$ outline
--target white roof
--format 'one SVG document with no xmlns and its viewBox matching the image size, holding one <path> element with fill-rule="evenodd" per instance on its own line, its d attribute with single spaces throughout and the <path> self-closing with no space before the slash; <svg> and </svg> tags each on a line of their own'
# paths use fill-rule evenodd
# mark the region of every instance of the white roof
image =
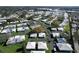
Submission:
<svg viewBox="0 0 79 59">
<path fill-rule="evenodd" d="M 16 28 L 12 28 L 12 30 L 11 28 L 12 32 L 16 32 Z"/>
<path fill-rule="evenodd" d="M 46 42 L 38 42 L 38 49 L 44 49 L 48 50 Z"/>
<path fill-rule="evenodd" d="M 21 24 L 17 24 L 17 26 L 22 26 L 24 24 L 19 23 Z"/>
<path fill-rule="evenodd" d="M 73 50 L 70 44 L 66 43 L 58 43 L 56 44 L 60 51 L 72 51 Z"/>
<path fill-rule="evenodd" d="M 8 20 L 0 20 L 0 24 L 2 22 L 6 22 Z"/>
<path fill-rule="evenodd" d="M 44 33 L 39 33 L 39 37 L 46 37 L 46 34 Z"/>
<path fill-rule="evenodd" d="M 68 13 L 64 13 L 64 17 L 67 18 L 68 18 Z"/>
<path fill-rule="evenodd" d="M 9 45 L 7 44 L 12 44 L 24 41 L 25 39 L 25 35 L 15 35 L 17 36 L 11 37 L 9 38 L 6 44 Z"/>
<path fill-rule="evenodd" d="M 77 25 L 76 24 L 72 24 L 72 27 L 77 27 Z"/>
<path fill-rule="evenodd" d="M 33 33 L 29 35 L 31 36 L 29 37 L 37 37 L 37 33 Z"/>
<path fill-rule="evenodd" d="M 21 23 L 19 24 L 16 25 L 19 26 L 27 25 L 27 23 Z"/>
<path fill-rule="evenodd" d="M 1 31 L 3 28 L 4 27 L 0 27 Z"/>
<path fill-rule="evenodd" d="M 0 24 L 2 24 L 1 22 Z"/>
<path fill-rule="evenodd" d="M 3 29 L 1 33 L 8 33 L 12 31 L 9 29 L 4 29 L 4 31 Z"/>
<path fill-rule="evenodd" d="M 45 53 L 45 51 L 31 51 L 31 53 Z"/>
<path fill-rule="evenodd" d="M 9 26 L 8 25 L 3 28 L 8 28 Z"/>
<path fill-rule="evenodd" d="M 55 32 L 51 33 L 53 34 L 53 37 L 59 37 L 60 35 L 60 33 Z"/>
<path fill-rule="evenodd" d="M 46 19 L 42 20 L 42 21 L 46 22 L 48 19 Z"/>
<path fill-rule="evenodd" d="M 16 27 L 16 25 L 8 25 L 8 27 Z"/>
<path fill-rule="evenodd" d="M 28 42 L 26 46 L 26 49 L 35 49 L 36 42 Z"/>
<path fill-rule="evenodd" d="M 24 31 L 24 28 L 22 27 L 18 27 L 17 30 L 20 31 Z"/>
<path fill-rule="evenodd" d="M 30 26 L 32 29 L 42 26 L 38 24 Z"/>
<path fill-rule="evenodd" d="M 23 28 L 26 30 L 29 30 L 29 27 L 28 26 Z"/>
<path fill-rule="evenodd" d="M 57 38 L 57 41 L 60 43 L 66 43 L 66 39 L 64 38 Z"/>
<path fill-rule="evenodd" d="M 14 39 L 17 39 L 17 42 L 20 42 L 25 40 L 25 35 L 18 35 L 14 37 L 16 38 Z"/>
<path fill-rule="evenodd" d="M 27 23 L 22 23 L 23 25 L 27 25 Z"/>
<path fill-rule="evenodd" d="M 12 32 L 16 32 L 16 27 L 13 27 L 12 26 L 10 27 L 10 26 L 5 26 L 6 29 L 3 29 L 3 31 L 2 32 L 6 32 L 7 33 L 10 30 L 10 33 L 12 31 Z M 9 27 L 9 28 L 8 27 Z M 12 27 L 12 28 L 11 27 Z"/>
<path fill-rule="evenodd" d="M 28 22 L 28 20 L 22 20 L 19 22 Z"/>
<path fill-rule="evenodd" d="M 18 21 L 13 21 L 15 22 L 9 22 L 12 23 L 18 23 Z"/>
<path fill-rule="evenodd" d="M 61 27 L 57 29 L 63 31 L 65 29 Z"/>
<path fill-rule="evenodd" d="M 17 29 L 18 31 L 22 31 L 29 30 L 29 29 L 28 25 L 27 27 L 18 27 Z"/>
<path fill-rule="evenodd" d="M 56 31 L 58 29 L 56 28 L 52 28 L 50 29 Z"/>
<path fill-rule="evenodd" d="M 41 18 L 33 18 L 33 20 L 39 20 Z"/>
</svg>

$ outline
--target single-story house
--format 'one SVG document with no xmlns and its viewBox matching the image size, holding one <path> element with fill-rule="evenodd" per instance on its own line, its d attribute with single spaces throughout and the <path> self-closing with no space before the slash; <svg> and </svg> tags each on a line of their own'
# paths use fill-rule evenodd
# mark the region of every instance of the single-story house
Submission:
<svg viewBox="0 0 79 59">
<path fill-rule="evenodd" d="M 26 49 L 35 49 L 36 47 L 36 42 L 28 42 L 26 46 Z"/>
<path fill-rule="evenodd" d="M 23 26 L 28 24 L 26 23 L 19 23 L 21 24 L 17 24 L 17 26 Z"/>
<path fill-rule="evenodd" d="M 46 42 L 38 42 L 38 49 L 41 49 L 48 50 L 48 48 Z"/>
<path fill-rule="evenodd" d="M 15 23 L 14 25 L 8 25 L 4 27 L 6 28 L 16 28 L 16 27 Z"/>
<path fill-rule="evenodd" d="M 31 38 L 36 38 L 37 37 L 37 33 L 30 33 L 29 36 Z"/>
<path fill-rule="evenodd" d="M 20 22 L 24 23 L 22 22 L 28 22 L 28 20 L 21 20 Z"/>
<path fill-rule="evenodd" d="M 18 27 L 17 30 L 18 31 L 24 31 L 26 30 L 22 27 Z"/>
<path fill-rule="evenodd" d="M 64 38 L 57 38 L 57 42 L 60 43 L 67 43 L 66 39 Z"/>
<path fill-rule="evenodd" d="M 77 24 L 72 24 L 72 27 L 75 28 L 77 27 Z"/>
<path fill-rule="evenodd" d="M 29 27 L 28 26 L 23 28 L 26 30 L 29 30 Z"/>
<path fill-rule="evenodd" d="M 57 28 L 51 28 L 51 31 L 57 31 Z"/>
<path fill-rule="evenodd" d="M 0 32 L 3 33 L 10 33 L 12 31 L 8 28 L 6 29 L 4 29 Z"/>
<path fill-rule="evenodd" d="M 51 35 L 51 37 L 60 37 L 60 33 L 58 32 L 52 32 Z"/>
<path fill-rule="evenodd" d="M 73 50 L 70 44 L 66 43 L 56 43 L 56 45 L 59 51 L 62 52 L 72 52 Z"/>
<path fill-rule="evenodd" d="M 13 21 L 15 22 L 10 22 L 11 24 L 15 24 L 19 22 L 17 21 Z"/>
<path fill-rule="evenodd" d="M 12 32 L 16 32 L 16 28 L 11 28 Z"/>
<path fill-rule="evenodd" d="M 13 44 L 21 42 L 25 40 L 25 35 L 15 35 L 17 36 L 10 37 L 6 43 L 8 45 L 9 44 Z"/>
<path fill-rule="evenodd" d="M 58 31 L 64 31 L 64 28 L 63 27 L 59 27 L 58 29 L 57 27 Z"/>
<path fill-rule="evenodd" d="M 39 34 L 38 32 L 38 37 L 41 38 L 45 38 L 46 37 L 46 33 L 40 32 Z"/>
<path fill-rule="evenodd" d="M 34 49 L 33 50 L 39 49 L 37 50 L 48 50 L 46 42 L 28 42 L 26 46 L 26 49 L 32 49 L 30 50 Z"/>
<path fill-rule="evenodd" d="M 0 23 L 8 21 L 6 20 L 0 20 Z"/>
<path fill-rule="evenodd" d="M 41 20 L 44 22 L 45 22 L 49 19 L 43 19 L 45 20 Z"/>
</svg>

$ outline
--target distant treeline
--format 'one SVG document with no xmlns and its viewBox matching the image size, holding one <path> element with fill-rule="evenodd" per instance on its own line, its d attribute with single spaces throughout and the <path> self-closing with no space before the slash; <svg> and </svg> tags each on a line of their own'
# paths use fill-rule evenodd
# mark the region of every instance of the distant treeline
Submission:
<svg viewBox="0 0 79 59">
<path fill-rule="evenodd" d="M 16 12 L 17 11 L 27 10 L 34 9 L 36 12 L 37 10 L 37 8 L 46 8 L 57 9 L 64 10 L 69 11 L 67 10 L 74 11 L 72 10 L 77 11 L 79 11 L 79 6 L 0 6 L 0 14 L 3 14 L 8 15 L 9 13 L 9 15 Z"/>
<path fill-rule="evenodd" d="M 10 10 L 22 10 L 26 9 L 26 10 L 30 9 L 43 8 L 49 8 L 54 9 L 58 8 L 62 10 L 79 10 L 79 6 L 0 6 L 0 10 L 5 10 L 3 9 Z"/>
</svg>

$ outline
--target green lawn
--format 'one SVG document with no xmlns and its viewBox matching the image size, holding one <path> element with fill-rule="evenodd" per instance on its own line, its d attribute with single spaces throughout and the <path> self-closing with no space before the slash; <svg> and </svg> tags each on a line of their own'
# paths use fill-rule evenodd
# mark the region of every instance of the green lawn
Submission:
<svg viewBox="0 0 79 59">
<path fill-rule="evenodd" d="M 28 37 L 29 36 L 25 35 L 25 41 L 21 43 L 14 44 L 6 46 L 0 45 L 0 52 L 5 53 L 16 53 L 16 50 L 20 48 L 22 48 L 22 47 L 24 44 L 25 46 L 28 41 Z M 18 51 L 21 52 L 23 51 Z"/>
<path fill-rule="evenodd" d="M 50 45 L 50 43 L 47 43 L 48 50 L 46 50 L 46 53 L 51 53 L 51 49 L 52 49 Z"/>
<path fill-rule="evenodd" d="M 15 44 L 11 45 L 5 46 L 0 45 L 0 51 L 4 53 L 15 53 L 17 49 L 21 48 L 22 46 L 22 44 Z"/>
</svg>

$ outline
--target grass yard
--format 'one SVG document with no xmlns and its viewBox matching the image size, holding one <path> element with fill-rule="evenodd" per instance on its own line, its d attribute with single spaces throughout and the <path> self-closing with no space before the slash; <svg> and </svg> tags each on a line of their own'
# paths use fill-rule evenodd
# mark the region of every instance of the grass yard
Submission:
<svg viewBox="0 0 79 59">
<path fill-rule="evenodd" d="M 5 53 L 15 53 L 17 49 L 18 49 L 22 47 L 22 44 L 15 44 L 11 45 L 5 46 L 0 45 L 0 52 Z"/>
<path fill-rule="evenodd" d="M 22 47 L 24 44 L 25 46 L 28 41 L 28 35 L 25 35 L 25 41 L 21 43 L 14 44 L 6 46 L 0 45 L 0 53 L 16 53 L 17 49 L 23 48 Z M 19 52 L 23 52 L 21 51 L 23 50 L 19 51 Z M 18 53 L 18 52 L 17 51 L 17 53 Z"/>
<path fill-rule="evenodd" d="M 50 44 L 51 43 L 47 43 L 48 50 L 46 50 L 46 53 L 51 53 L 52 48 Z"/>
</svg>

